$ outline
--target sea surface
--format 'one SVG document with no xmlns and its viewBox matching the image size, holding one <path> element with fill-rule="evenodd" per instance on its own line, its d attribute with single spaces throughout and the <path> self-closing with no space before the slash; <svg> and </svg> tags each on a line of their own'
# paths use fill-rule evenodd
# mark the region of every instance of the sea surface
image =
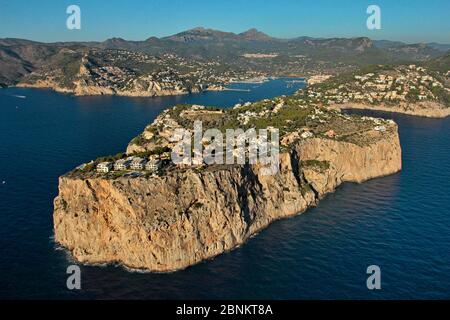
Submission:
<svg viewBox="0 0 450 320">
<path fill-rule="evenodd" d="M 81 266 L 81 290 L 70 291 L 66 287 L 66 268 L 74 263 L 66 251 L 54 244 L 52 218 L 53 200 L 57 193 L 58 176 L 85 162 L 100 156 L 122 152 L 130 140 L 135 136 L 164 109 L 178 103 L 192 103 L 228 107 L 240 102 L 253 101 L 284 94 L 292 94 L 302 84 L 290 84 L 284 79 L 278 79 L 262 84 L 233 84 L 233 88 L 250 89 L 250 92 L 226 91 L 171 97 L 149 98 L 101 97 L 75 97 L 46 90 L 10 88 L 0 90 L 0 298 L 49 299 L 198 299 L 409 299 L 413 298 L 450 299 L 450 118 L 438 120 L 391 114 L 368 112 L 363 113 L 391 118 L 398 122 L 403 153 L 403 169 L 400 173 L 359 184 L 345 184 L 321 201 L 319 205 L 298 216 L 274 223 L 239 248 L 184 270 L 167 274 L 144 273 L 127 270 L 120 266 Z M 381 290 L 371 291 L 366 288 L 366 268 L 377 264 L 381 269 Z"/>
</svg>

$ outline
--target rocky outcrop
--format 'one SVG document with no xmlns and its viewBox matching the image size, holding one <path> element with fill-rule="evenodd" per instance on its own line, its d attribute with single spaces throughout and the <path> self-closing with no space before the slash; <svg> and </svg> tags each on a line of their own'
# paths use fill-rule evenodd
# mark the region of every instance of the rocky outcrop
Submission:
<svg viewBox="0 0 450 320">
<path fill-rule="evenodd" d="M 69 250 L 77 260 L 83 263 L 119 263 L 130 267 L 162 272 L 184 268 L 232 249 L 242 244 L 250 237 L 276 220 L 301 213 L 343 182 L 360 182 L 377 177 L 392 174 L 401 170 L 401 151 L 396 126 L 394 131 L 382 135 L 369 144 L 362 145 L 322 138 L 307 139 L 297 143 L 291 150 L 280 154 L 280 170 L 276 175 L 262 176 L 257 166 L 214 166 L 198 169 L 175 170 L 158 177 L 119 178 L 115 179 L 97 178 L 82 179 L 64 176 L 59 179 L 59 194 L 54 203 L 54 224 L 55 240 Z"/>
</svg>

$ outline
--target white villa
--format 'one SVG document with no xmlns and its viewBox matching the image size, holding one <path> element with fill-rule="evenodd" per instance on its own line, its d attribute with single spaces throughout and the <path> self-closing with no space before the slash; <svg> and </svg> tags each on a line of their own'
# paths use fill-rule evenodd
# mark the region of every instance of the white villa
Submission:
<svg viewBox="0 0 450 320">
<path fill-rule="evenodd" d="M 130 165 L 130 169 L 135 170 L 143 170 L 145 168 L 146 162 L 145 160 L 139 157 L 134 157 Z"/>
<path fill-rule="evenodd" d="M 145 166 L 145 169 L 149 171 L 154 172 L 158 171 L 161 167 L 162 166 L 162 162 L 158 159 L 152 159 L 148 161 Z"/>
<path fill-rule="evenodd" d="M 384 132 L 386 131 L 386 127 L 382 125 L 378 126 L 377 125 L 374 129 L 375 131 Z"/>
<path fill-rule="evenodd" d="M 121 159 L 117 160 L 114 164 L 114 170 L 116 171 L 120 171 L 127 170 L 130 166 L 131 159 L 127 158 L 129 159 Z"/>
<path fill-rule="evenodd" d="M 313 137 L 313 133 L 309 131 L 306 131 L 302 133 L 301 136 L 303 139 L 307 139 Z"/>
<path fill-rule="evenodd" d="M 112 163 L 110 162 L 101 162 L 103 163 L 99 163 L 96 168 L 97 172 L 108 173 L 113 167 Z"/>
</svg>

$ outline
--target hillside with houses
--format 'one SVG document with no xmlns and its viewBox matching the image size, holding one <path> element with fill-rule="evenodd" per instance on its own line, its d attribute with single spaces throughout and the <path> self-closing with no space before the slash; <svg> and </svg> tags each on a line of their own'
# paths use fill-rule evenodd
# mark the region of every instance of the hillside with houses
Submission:
<svg viewBox="0 0 450 320">
<path fill-rule="evenodd" d="M 242 133 L 237 133 L 236 141 L 244 141 L 248 138 L 244 133 L 251 129 L 259 130 L 264 129 L 270 131 L 277 129 L 279 133 L 279 152 L 288 152 L 299 143 L 315 138 L 348 143 L 363 147 L 393 134 L 397 127 L 393 121 L 376 118 L 347 115 L 335 110 L 329 110 L 321 106 L 312 104 L 305 104 L 301 96 L 286 96 L 268 99 L 252 103 L 238 104 L 230 109 L 213 108 L 199 105 L 178 105 L 163 112 L 138 136 L 133 139 L 129 144 L 126 152 L 111 156 L 101 157 L 78 167 L 69 173 L 70 177 L 84 178 L 103 177 L 108 179 L 144 177 L 149 178 L 186 170 L 190 168 L 208 170 L 215 167 L 206 164 L 203 160 L 197 161 L 193 149 L 189 158 L 194 159 L 188 164 L 184 162 L 173 163 L 171 155 L 177 144 L 183 137 L 178 137 L 180 128 L 189 134 L 193 135 L 196 120 L 202 122 L 202 132 L 215 127 L 225 136 L 228 129 L 242 129 Z M 211 143 L 211 139 L 202 138 L 201 143 L 204 151 Z M 313 160 L 309 165 L 325 166 L 328 164 Z M 258 149 L 264 141 L 259 138 L 254 141 Z M 234 149 L 233 156 L 237 161 L 240 150 Z M 248 163 L 248 154 L 244 154 Z"/>
<path fill-rule="evenodd" d="M 307 101 L 325 106 L 349 108 L 374 109 L 433 117 L 444 117 L 450 115 L 450 71 L 441 63 L 437 68 L 435 63 L 428 64 L 390 65 L 380 65 L 367 67 L 355 72 L 334 77 L 324 76 L 315 81 L 306 89 L 299 92 Z"/>
</svg>

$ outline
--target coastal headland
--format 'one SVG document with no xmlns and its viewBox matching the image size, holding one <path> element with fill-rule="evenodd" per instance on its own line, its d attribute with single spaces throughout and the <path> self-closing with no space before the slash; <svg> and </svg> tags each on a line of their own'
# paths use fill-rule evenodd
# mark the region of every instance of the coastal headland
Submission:
<svg viewBox="0 0 450 320">
<path fill-rule="evenodd" d="M 346 115 L 323 107 L 303 104 L 300 96 L 274 98 L 225 110 L 186 105 L 178 106 L 165 111 L 137 137 L 130 142 L 126 153 L 110 157 L 99 158 L 64 175 L 59 180 L 59 193 L 54 202 L 54 223 L 55 241 L 69 250 L 75 259 L 82 263 L 118 263 L 128 267 L 159 272 L 167 272 L 182 269 L 236 248 L 276 220 L 300 214 L 345 182 L 360 182 L 398 172 L 402 168 L 401 153 L 397 125 L 391 120 Z M 201 120 L 204 124 L 224 130 L 237 124 L 244 129 L 274 127 L 280 128 L 279 171 L 273 175 L 261 175 L 262 166 L 249 164 L 178 166 L 165 159 L 156 171 L 140 170 L 96 170 L 106 163 L 121 164 L 132 156 L 147 160 L 163 156 L 173 145 L 170 138 L 178 127 L 190 128 L 194 120 Z"/>
</svg>

